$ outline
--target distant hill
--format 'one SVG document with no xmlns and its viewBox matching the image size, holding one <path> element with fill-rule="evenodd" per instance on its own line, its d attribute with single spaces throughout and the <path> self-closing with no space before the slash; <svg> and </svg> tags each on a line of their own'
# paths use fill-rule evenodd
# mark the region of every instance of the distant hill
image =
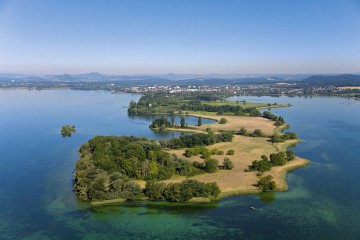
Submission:
<svg viewBox="0 0 360 240">
<path fill-rule="evenodd" d="M 300 82 L 308 85 L 321 86 L 335 86 L 339 87 L 344 86 L 360 86 L 360 75 L 346 74 L 342 74 L 344 75 L 326 76 L 322 75 L 312 76 L 304 79 Z"/>
</svg>

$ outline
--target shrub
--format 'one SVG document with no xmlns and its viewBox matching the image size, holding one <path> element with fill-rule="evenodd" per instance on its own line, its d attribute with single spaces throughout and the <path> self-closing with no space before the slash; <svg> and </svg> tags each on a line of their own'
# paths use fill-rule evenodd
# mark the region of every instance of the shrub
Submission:
<svg viewBox="0 0 360 240">
<path fill-rule="evenodd" d="M 249 166 L 249 171 L 257 171 L 262 172 L 269 171 L 272 167 L 272 166 L 271 162 L 264 160 L 259 160 L 261 161 L 256 160 L 251 163 L 253 164 Z"/>
<path fill-rule="evenodd" d="M 147 181 L 145 186 L 144 193 L 150 200 L 158 200 L 163 199 L 164 192 L 165 188 L 165 183 L 153 181 Z"/>
<path fill-rule="evenodd" d="M 284 152 L 280 152 L 278 153 L 274 153 L 270 155 L 270 162 L 271 162 L 273 166 L 282 166 L 286 164 L 285 154 Z"/>
<path fill-rule="evenodd" d="M 235 151 L 231 149 L 232 150 L 228 150 L 226 154 L 229 155 L 234 155 L 235 153 Z"/>
<path fill-rule="evenodd" d="M 264 135 L 260 129 L 256 129 L 255 131 L 254 129 L 253 136 L 256 137 L 263 137 Z"/>
<path fill-rule="evenodd" d="M 223 168 L 226 170 L 230 170 L 234 168 L 233 162 L 228 158 L 224 158 L 223 163 Z"/>
<path fill-rule="evenodd" d="M 243 127 L 239 130 L 238 134 L 240 135 L 247 136 L 248 134 L 247 130 Z"/>
<path fill-rule="evenodd" d="M 288 161 L 294 160 L 295 158 L 295 156 L 294 151 L 291 150 L 287 150 L 286 153 L 286 157 Z"/>
<path fill-rule="evenodd" d="M 217 152 L 217 155 L 223 155 L 224 153 L 224 151 L 220 150 Z"/>
<path fill-rule="evenodd" d="M 213 173 L 217 171 L 218 169 L 218 160 L 211 158 L 205 160 L 204 170 L 208 173 Z"/>
<path fill-rule="evenodd" d="M 226 124 L 227 123 L 227 119 L 225 118 L 221 118 L 219 122 L 219 124 Z"/>
<path fill-rule="evenodd" d="M 274 178 L 270 175 L 263 177 L 257 182 L 257 186 L 262 190 L 260 191 L 266 192 L 271 191 L 276 189 L 276 185 L 275 181 L 271 180 Z"/>
</svg>

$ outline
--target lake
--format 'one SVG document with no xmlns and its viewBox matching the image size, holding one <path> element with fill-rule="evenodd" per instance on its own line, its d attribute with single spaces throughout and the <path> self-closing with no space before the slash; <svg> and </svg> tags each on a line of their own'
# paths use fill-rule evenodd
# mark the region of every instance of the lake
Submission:
<svg viewBox="0 0 360 240">
<path fill-rule="evenodd" d="M 231 99 L 288 104 L 294 107 L 271 110 L 275 114 L 283 116 L 302 140 L 293 150 L 297 155 L 311 160 L 311 165 L 288 174 L 289 191 L 264 194 L 230 197 L 211 204 L 186 205 L 180 204 L 165 204 L 153 202 L 131 202 L 117 205 L 93 207 L 79 201 L 72 191 L 74 165 L 78 159 L 77 150 L 81 144 L 98 135 L 132 135 L 158 139 L 177 137 L 181 134 L 176 132 L 155 133 L 148 128 L 152 118 L 128 117 L 126 108 L 131 100 L 138 100 L 140 95 L 112 94 L 108 92 L 58 90 L 50 91 L 0 90 L 0 239 L 218 239 L 357 239 L 360 235 L 360 176 L 359 172 L 360 158 L 360 103 L 350 99 L 323 97 L 303 98 L 275 97 L 235 97 Z M 75 125 L 78 131 L 70 138 L 61 138 L 60 127 L 66 124 Z M 197 118 L 187 117 L 188 124 L 197 124 Z M 250 205 L 256 207 L 256 211 L 249 210 Z"/>
</svg>

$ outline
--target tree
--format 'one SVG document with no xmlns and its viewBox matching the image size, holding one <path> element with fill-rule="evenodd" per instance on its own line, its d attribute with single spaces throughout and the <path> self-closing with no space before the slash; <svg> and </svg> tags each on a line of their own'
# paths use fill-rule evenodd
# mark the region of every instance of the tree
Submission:
<svg viewBox="0 0 360 240">
<path fill-rule="evenodd" d="M 211 158 L 207 159 L 206 158 L 205 163 L 204 170 L 209 173 L 213 173 L 217 171 L 218 169 L 218 160 Z"/>
<path fill-rule="evenodd" d="M 280 152 L 278 153 L 274 153 L 270 155 L 270 160 L 272 164 L 272 165 L 277 166 L 282 166 L 286 164 L 285 154 L 284 152 Z"/>
<path fill-rule="evenodd" d="M 76 129 L 74 125 L 70 126 L 71 125 L 66 125 L 62 127 L 61 132 L 62 137 L 71 137 L 72 134 L 76 132 Z"/>
<path fill-rule="evenodd" d="M 145 186 L 144 193 L 150 200 L 159 200 L 164 198 L 164 196 L 165 185 L 166 187 L 165 183 L 161 182 L 153 181 L 147 181 Z"/>
<path fill-rule="evenodd" d="M 171 118 L 171 126 L 174 127 L 174 125 L 175 119 L 173 115 Z"/>
<path fill-rule="evenodd" d="M 182 129 L 183 128 L 185 127 L 185 117 L 183 116 L 182 115 L 180 123 Z"/>
<path fill-rule="evenodd" d="M 219 124 L 226 124 L 227 123 L 227 119 L 226 118 L 222 118 L 219 120 Z"/>
<path fill-rule="evenodd" d="M 271 180 L 274 178 L 270 175 L 263 177 L 257 182 L 257 186 L 264 192 L 266 192 L 271 191 L 276 189 L 276 185 L 275 181 Z"/>
<path fill-rule="evenodd" d="M 243 126 L 239 131 L 239 135 L 247 136 L 248 135 L 247 131 Z"/>
<path fill-rule="evenodd" d="M 253 164 L 249 166 L 249 171 L 257 171 L 262 172 L 269 171 L 272 167 L 272 166 L 271 162 L 264 160 L 259 160 L 261 161 L 256 160 L 251 163 Z"/>
<path fill-rule="evenodd" d="M 229 170 L 233 169 L 234 166 L 232 161 L 228 158 L 224 158 L 223 163 L 223 167 L 225 170 Z"/>
<path fill-rule="evenodd" d="M 235 153 L 235 151 L 231 149 L 229 150 L 228 150 L 226 154 L 229 155 L 234 155 Z"/>
<path fill-rule="evenodd" d="M 224 153 L 224 151 L 220 150 L 218 152 L 217 150 L 217 155 L 223 155 Z"/>
<path fill-rule="evenodd" d="M 286 157 L 288 161 L 294 160 L 295 159 L 295 155 L 293 150 L 287 150 L 286 153 Z"/>
<path fill-rule="evenodd" d="M 270 141 L 273 143 L 279 142 L 283 142 L 284 141 L 282 137 L 277 133 L 273 133 L 275 134 L 271 136 Z"/>
<path fill-rule="evenodd" d="M 200 116 L 198 119 L 198 126 L 202 126 L 202 118 Z"/>
<path fill-rule="evenodd" d="M 262 137 L 263 135 L 262 131 L 260 129 L 256 129 L 255 131 L 254 129 L 253 136 L 256 137 Z"/>
</svg>

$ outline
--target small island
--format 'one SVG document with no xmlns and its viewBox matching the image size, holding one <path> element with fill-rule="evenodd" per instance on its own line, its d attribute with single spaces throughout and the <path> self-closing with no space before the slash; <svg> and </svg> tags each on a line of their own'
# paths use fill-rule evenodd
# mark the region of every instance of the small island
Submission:
<svg viewBox="0 0 360 240">
<path fill-rule="evenodd" d="M 267 110 L 260 114 L 259 109 L 270 106 L 267 104 L 246 103 L 248 107 L 241 106 L 244 102 L 226 100 L 222 101 L 215 96 L 195 95 L 174 97 L 166 96 L 155 97 L 146 95 L 141 98 L 138 103 L 131 102 L 129 108 L 129 114 L 141 114 L 145 112 L 149 114 L 163 114 L 163 116 L 154 120 L 149 127 L 155 130 L 185 131 L 193 133 L 169 140 L 162 140 L 158 141 L 129 136 L 97 136 L 81 146 L 79 151 L 81 158 L 76 165 L 74 190 L 81 200 L 97 204 L 117 202 L 132 199 L 164 200 L 172 202 L 207 202 L 234 195 L 276 190 L 281 191 L 287 190 L 286 177 L 286 172 L 308 165 L 309 161 L 295 156 L 294 152 L 287 148 L 301 142 L 295 133 L 282 131 L 289 127 L 283 117 L 274 115 Z M 187 126 L 184 121 L 184 115 L 190 115 L 198 117 L 198 125 Z M 180 125 L 174 123 L 173 114 L 182 114 Z M 216 120 L 214 124 L 201 124 L 204 117 Z M 158 100 L 162 98 L 166 98 L 160 106 Z M 189 102 L 200 97 L 202 98 L 191 104 Z M 203 110 L 199 111 L 200 106 L 195 104 L 200 104 Z M 289 105 L 275 105 L 285 107 Z"/>
<path fill-rule="evenodd" d="M 62 137 L 71 137 L 72 134 L 76 132 L 76 129 L 74 125 L 70 126 L 71 125 L 64 125 L 61 129 L 61 133 Z"/>
</svg>

